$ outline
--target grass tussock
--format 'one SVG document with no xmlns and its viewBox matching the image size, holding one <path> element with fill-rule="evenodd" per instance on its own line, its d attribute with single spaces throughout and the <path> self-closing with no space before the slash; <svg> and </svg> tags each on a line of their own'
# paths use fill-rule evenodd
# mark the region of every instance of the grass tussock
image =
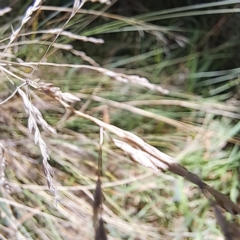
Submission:
<svg viewBox="0 0 240 240">
<path fill-rule="evenodd" d="M 181 0 L 178 4 L 171 1 L 166 5 L 160 3 L 156 6 L 140 1 L 137 5 L 130 1 L 74 1 L 73 7 L 68 1 L 52 7 L 48 2 L 37 0 L 31 5 L 17 8 L 21 1 L 16 1 L 16 5 L 7 4 L 0 9 L 1 22 L 0 29 L 0 100 L 0 170 L 1 198 L 0 239 L 94 239 L 99 240 L 110 239 L 239 239 L 240 189 L 239 132 L 240 128 L 239 73 L 236 34 L 230 23 L 238 18 L 236 14 L 239 10 L 238 1 L 224 1 L 185 6 Z"/>
</svg>

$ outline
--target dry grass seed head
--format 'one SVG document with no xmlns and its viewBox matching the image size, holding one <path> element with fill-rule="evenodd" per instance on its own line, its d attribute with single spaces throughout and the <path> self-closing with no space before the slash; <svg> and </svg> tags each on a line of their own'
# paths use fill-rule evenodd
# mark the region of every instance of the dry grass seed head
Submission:
<svg viewBox="0 0 240 240">
<path fill-rule="evenodd" d="M 44 173 L 47 179 L 47 184 L 48 182 L 49 189 L 54 195 L 55 199 L 55 203 L 59 202 L 60 198 L 58 194 L 57 190 L 53 182 L 53 171 L 51 166 L 49 165 L 48 160 L 50 159 L 47 146 L 41 135 L 40 131 L 38 127 L 38 123 L 45 130 L 56 134 L 56 130 L 54 129 L 49 125 L 47 123 L 43 118 L 42 114 L 40 112 L 30 101 L 25 93 L 20 89 L 18 89 L 18 91 L 22 98 L 27 112 L 29 114 L 28 123 L 28 128 L 30 132 L 34 131 L 34 140 L 35 144 L 38 144 L 43 158 L 42 163 Z"/>
</svg>

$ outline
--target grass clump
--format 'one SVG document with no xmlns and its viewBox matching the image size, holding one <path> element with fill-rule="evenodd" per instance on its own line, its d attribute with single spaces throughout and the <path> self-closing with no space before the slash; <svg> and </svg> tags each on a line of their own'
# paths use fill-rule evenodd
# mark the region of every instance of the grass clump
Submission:
<svg viewBox="0 0 240 240">
<path fill-rule="evenodd" d="M 232 13 L 239 12 L 238 1 L 224 1 L 185 6 L 182 1 L 163 3 L 143 3 L 135 4 L 131 1 L 114 1 L 109 6 L 98 3 L 75 1 L 73 6 L 68 2 L 49 6 L 49 2 L 35 1 L 17 9 L 12 5 L 1 6 L 3 18 L 0 28 L 2 35 L 0 45 L 1 97 L 0 120 L 1 166 L 0 170 L 2 218 L 0 222 L 0 239 L 109 239 L 206 239 L 238 239 L 239 227 L 239 120 L 240 116 L 239 105 L 238 57 L 236 53 L 236 33 L 230 23 L 239 16 Z M 13 31 L 7 20 L 13 15 L 22 17 L 12 18 Z"/>
</svg>

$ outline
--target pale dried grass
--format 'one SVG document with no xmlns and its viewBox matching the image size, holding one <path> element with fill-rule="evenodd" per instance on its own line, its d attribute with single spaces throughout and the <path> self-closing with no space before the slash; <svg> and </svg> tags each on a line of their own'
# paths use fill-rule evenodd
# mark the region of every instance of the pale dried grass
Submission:
<svg viewBox="0 0 240 240">
<path fill-rule="evenodd" d="M 180 176 L 197 186 L 204 195 L 213 203 L 220 226 L 226 222 L 216 207 L 218 205 L 232 214 L 240 214 L 240 208 L 225 195 L 205 183 L 196 175 L 180 165 L 176 159 L 158 150 L 133 133 L 124 130 L 75 109 L 71 104 L 80 101 L 79 97 L 67 92 L 62 92 L 60 88 L 51 83 L 33 81 L 31 77 L 39 66 L 82 68 L 94 70 L 115 80 L 127 84 L 136 84 L 165 95 L 169 94 L 168 90 L 151 83 L 146 79 L 138 76 L 118 73 L 99 67 L 96 62 L 88 57 L 84 53 L 75 50 L 69 45 L 60 45 L 54 41 L 61 35 L 84 41 L 90 41 L 94 43 L 101 43 L 101 41 L 92 38 L 78 37 L 71 33 L 64 31 L 64 27 L 83 5 L 84 1 L 75 1 L 71 15 L 61 30 L 42 32 L 56 35 L 53 41 L 48 44 L 47 51 L 39 62 L 25 62 L 21 59 L 2 60 L 5 57 L 9 57 L 8 52 L 9 48 L 23 44 L 30 44 L 30 42 L 13 42 L 21 35 L 20 31 L 35 11 L 41 8 L 41 1 L 35 1 L 33 6 L 29 7 L 18 29 L 13 31 L 8 44 L 2 47 L 3 51 L 1 57 L 0 68 L 4 76 L 13 84 L 11 78 L 15 78 L 22 82 L 10 96 L 1 102 L 2 106 L 0 110 L 3 119 L 8 127 L 13 127 L 21 132 L 15 134 L 15 138 L 22 136 L 18 141 L 10 138 L 1 139 L 1 158 L 0 173 L 1 187 L 8 185 L 5 177 L 6 165 L 6 159 L 13 171 L 12 176 L 8 181 L 15 196 L 3 190 L 5 198 L 0 198 L 0 202 L 7 208 L 10 213 L 3 217 L 8 224 L 8 230 L 1 224 L 1 229 L 7 236 L 16 236 L 16 239 L 33 239 L 24 226 L 34 230 L 43 239 L 48 239 L 48 234 L 57 239 L 83 239 L 92 239 L 94 235 L 91 224 L 93 212 L 91 203 L 94 199 L 94 195 L 89 190 L 94 189 L 96 176 L 93 172 L 94 167 L 90 171 L 86 168 L 82 170 L 79 161 L 87 153 L 79 151 L 75 142 L 87 142 L 95 148 L 98 144 L 92 139 L 75 132 L 65 133 L 63 128 L 58 133 L 45 121 L 41 112 L 33 103 L 30 87 L 34 89 L 36 96 L 40 91 L 54 99 L 54 105 L 58 102 L 66 109 L 77 116 L 91 121 L 109 134 L 109 143 L 113 144 L 124 152 L 134 161 L 150 169 L 143 173 L 138 169 L 134 163 L 128 162 L 134 167 L 128 172 L 132 177 L 109 183 L 97 184 L 99 192 L 103 188 L 115 187 L 132 182 L 136 183 L 139 192 L 143 191 L 142 185 L 139 180 L 148 178 L 150 175 L 159 176 L 165 181 L 174 182 L 175 176 Z M 141 239 L 158 239 L 162 235 L 169 239 L 165 229 L 153 226 L 148 223 L 143 223 L 124 210 L 108 196 L 109 192 L 105 189 L 105 205 L 102 201 L 95 207 L 94 227 L 97 233 L 98 226 L 97 219 L 101 225 L 103 219 L 107 224 L 107 228 L 113 227 L 119 231 Z M 50 48 L 69 50 L 92 65 L 57 64 L 46 62 L 46 57 Z M 209 132 L 207 130 L 154 114 L 156 119 L 186 131 Z M 28 119 L 27 126 L 17 121 L 18 113 L 9 114 L 9 110 L 6 104 L 11 99 L 11 106 L 16 110 L 18 109 L 18 102 L 22 99 Z M 107 102 L 112 106 L 150 117 L 154 116 L 145 111 L 123 103 Z M 119 159 L 123 160 L 122 153 L 113 151 L 111 146 L 103 148 L 103 130 L 100 136 L 100 143 L 101 149 L 109 154 L 112 161 Z M 39 166 L 40 161 L 43 165 L 43 171 L 48 183 L 48 188 L 54 195 L 57 203 L 61 196 L 61 201 L 57 208 L 53 205 L 52 196 L 48 194 Z M 67 172 L 67 178 L 73 175 L 77 178 L 75 186 L 63 186 L 59 179 Z M 51 155 L 62 169 L 55 168 L 55 175 L 53 184 L 53 170 L 49 163 Z M 20 66 L 32 68 L 27 80 L 24 72 L 16 68 Z M 72 140 L 66 147 L 67 151 L 62 150 L 60 140 Z M 46 222 L 50 227 L 52 233 L 46 228 L 42 228 L 42 222 Z M 157 187 L 153 179 L 148 183 L 153 189 Z M 104 100 L 96 96 L 92 96 L 93 100 L 103 102 Z M 162 172 L 169 171 L 173 173 L 174 177 L 163 174 Z M 23 203 L 18 203 L 21 199 L 23 192 L 25 196 Z M 202 106 L 201 110 L 211 111 L 213 110 Z M 194 108 L 200 107 L 195 103 L 190 106 Z M 220 114 L 226 114 L 222 109 L 218 109 Z M 126 164 L 124 159 L 118 167 Z M 155 206 L 155 210 L 160 215 L 158 207 Z M 10 206 L 19 214 L 14 214 Z M 106 177 L 101 176 L 103 181 L 107 181 Z M 116 190 L 123 199 L 125 196 Z M 183 233 L 183 236 L 189 236 L 189 233 Z M 226 230 L 222 227 L 223 232 L 226 236 Z M 34 143 L 38 145 L 39 149 L 35 148 Z M 117 238 L 109 236 L 109 240 Z M 62 191 L 59 198 L 58 190 Z M 64 178 L 63 182 L 70 184 Z M 21 90 L 25 85 L 26 91 Z M 35 170 L 30 166 L 36 165 Z M 92 162 L 88 166 L 95 166 Z M 45 102 L 44 96 L 41 101 Z M 99 1 L 106 3 L 110 1 Z M 22 97 L 17 97 L 17 93 Z M 115 135 L 118 139 L 110 135 Z M 39 161 L 35 159 L 43 158 Z"/>
</svg>

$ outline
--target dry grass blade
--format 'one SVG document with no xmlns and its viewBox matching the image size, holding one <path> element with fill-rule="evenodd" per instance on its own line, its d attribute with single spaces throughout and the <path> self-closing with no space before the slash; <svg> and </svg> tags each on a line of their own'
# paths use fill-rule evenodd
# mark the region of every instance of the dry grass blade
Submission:
<svg viewBox="0 0 240 240">
<path fill-rule="evenodd" d="M 103 205 L 102 207 L 103 201 L 103 197 L 101 185 L 102 165 L 102 155 L 103 135 L 103 129 L 104 128 L 100 127 L 100 134 L 99 149 L 98 168 L 98 174 L 97 172 L 98 178 L 96 184 L 96 189 L 94 194 L 93 211 L 93 225 L 95 232 L 95 240 L 106 240 L 107 238 L 106 232 L 105 230 L 104 223 L 102 217 Z"/>
<path fill-rule="evenodd" d="M 167 170 L 175 174 L 184 178 L 190 182 L 195 184 L 202 190 L 209 192 L 215 199 L 218 204 L 227 211 L 233 214 L 240 214 L 240 207 L 231 201 L 229 197 L 216 190 L 205 183 L 195 174 L 189 171 L 184 167 L 177 163 L 177 160 L 162 152 L 143 141 L 143 140 L 134 134 L 109 124 L 105 123 L 102 121 L 89 115 L 88 115 L 76 110 L 66 103 L 60 99 L 55 98 L 65 107 L 71 110 L 77 115 L 87 119 L 93 122 L 99 126 L 113 133 L 119 137 L 125 142 L 136 149 L 144 152 L 157 159 L 158 161 L 167 166 Z M 158 164 L 155 164 L 155 167 L 161 169 Z"/>
<path fill-rule="evenodd" d="M 99 2 L 103 4 L 103 3 L 108 5 L 112 3 L 111 2 L 110 0 L 90 0 L 88 1 L 95 2 Z"/>
<path fill-rule="evenodd" d="M 11 8 L 9 7 L 7 7 L 3 9 L 0 9 L 0 16 L 2 16 L 11 11 Z"/>
<path fill-rule="evenodd" d="M 124 142 L 118 140 L 114 140 L 115 145 L 120 148 L 133 158 L 137 162 L 145 166 L 150 167 L 155 170 L 157 168 L 163 170 L 168 170 L 176 174 L 197 185 L 200 189 L 205 190 L 211 194 L 215 199 L 218 204 L 228 212 L 236 214 L 240 214 L 240 207 L 235 204 L 225 195 L 211 187 L 205 183 L 195 174 L 189 171 L 185 168 L 179 164 L 178 164 L 176 160 L 166 154 L 163 153 L 146 143 L 140 138 L 131 133 L 125 131 L 126 136 L 125 139 L 136 147 L 134 148 L 128 144 Z M 206 194 L 204 190 L 205 196 Z"/>
<path fill-rule="evenodd" d="M 201 129 L 197 129 L 195 126 L 185 123 L 183 123 L 174 119 L 169 118 L 164 116 L 153 113 L 127 104 L 114 101 L 105 99 L 98 96 L 92 95 L 91 96 L 84 94 L 77 94 L 83 98 L 91 98 L 92 100 L 100 102 L 108 105 L 111 107 L 122 109 L 128 111 L 132 113 L 138 114 L 142 116 L 146 117 L 167 123 L 168 124 L 177 128 L 180 128 L 186 131 L 192 131 L 193 128 L 196 131 Z"/>
<path fill-rule="evenodd" d="M 163 171 L 168 169 L 168 167 L 166 164 L 159 162 L 156 158 L 141 150 L 137 149 L 122 141 L 115 139 L 113 139 L 114 144 L 119 148 L 123 150 L 127 155 L 131 157 L 131 159 L 146 167 L 152 168 L 154 171 L 158 171 L 158 169 L 164 170 Z"/>
<path fill-rule="evenodd" d="M 104 222 L 102 218 L 100 218 L 99 221 L 99 225 L 97 231 L 96 229 L 96 233 L 95 240 L 107 240 L 107 237 L 106 232 L 104 226 Z"/>
<path fill-rule="evenodd" d="M 214 201 L 212 201 L 212 205 L 214 209 L 215 216 L 224 236 L 225 236 L 226 240 L 233 240 L 233 239 L 230 235 L 228 231 L 228 226 L 227 228 L 228 223 L 222 214 L 220 210 Z"/>
<path fill-rule="evenodd" d="M 56 97 L 68 102 L 72 103 L 73 102 L 79 101 L 82 99 L 80 99 L 74 95 L 70 93 L 65 93 L 61 92 L 60 88 L 57 87 L 50 83 L 39 83 L 38 86 L 39 89 L 46 94 L 52 97 Z"/>
<path fill-rule="evenodd" d="M 147 78 L 136 76 L 138 75 L 129 75 L 117 73 L 109 70 L 103 69 L 100 71 L 107 76 L 108 76 L 115 79 L 117 81 L 121 82 L 134 84 L 142 86 L 147 88 L 151 90 L 157 91 L 164 95 L 168 95 L 169 94 L 169 90 L 162 88 L 161 86 L 150 83 Z"/>
<path fill-rule="evenodd" d="M 101 182 L 99 178 L 96 183 L 96 187 L 94 195 L 93 212 L 93 225 L 95 230 L 97 229 L 99 225 L 99 224 L 98 220 L 99 222 L 98 216 L 100 213 L 102 204 L 102 200 L 103 196 L 102 197 Z"/>
<path fill-rule="evenodd" d="M 228 221 L 227 220 L 217 205 L 215 201 L 210 200 L 211 204 L 212 205 L 214 209 L 214 213 L 217 220 L 217 222 L 221 229 L 223 234 L 224 235 L 226 240 L 238 240 L 240 235 L 240 227 L 233 223 Z"/>
<path fill-rule="evenodd" d="M 71 39 L 79 40 L 85 42 L 90 42 L 96 44 L 103 44 L 105 40 L 92 37 L 80 36 L 71 32 L 66 31 L 62 31 L 62 29 L 60 28 L 53 28 L 55 29 L 42 30 L 34 31 L 30 31 L 26 33 L 22 33 L 17 36 L 26 36 L 34 34 L 56 34 L 60 33 L 61 36 L 65 36 Z M 9 39 L 10 38 L 4 38 L 6 39 L 1 39 L 0 42 L 3 42 Z M 43 35 L 43 39 L 44 37 L 46 35 Z"/>
</svg>

